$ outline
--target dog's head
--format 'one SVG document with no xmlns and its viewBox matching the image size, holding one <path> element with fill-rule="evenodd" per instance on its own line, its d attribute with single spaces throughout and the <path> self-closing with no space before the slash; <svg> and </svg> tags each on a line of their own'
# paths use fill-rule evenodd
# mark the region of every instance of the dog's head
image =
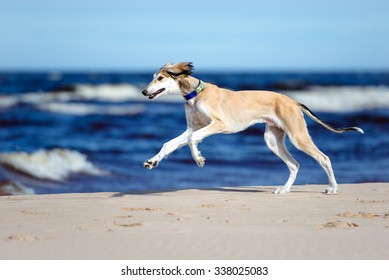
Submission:
<svg viewBox="0 0 389 280">
<path fill-rule="evenodd" d="M 156 73 L 154 75 L 153 79 L 149 85 L 141 93 L 146 96 L 150 99 L 154 99 L 162 95 L 173 94 L 186 94 L 190 91 L 190 87 L 189 82 L 185 79 L 192 74 L 193 66 L 191 62 L 182 62 L 174 64 L 169 63 L 165 65 Z"/>
</svg>

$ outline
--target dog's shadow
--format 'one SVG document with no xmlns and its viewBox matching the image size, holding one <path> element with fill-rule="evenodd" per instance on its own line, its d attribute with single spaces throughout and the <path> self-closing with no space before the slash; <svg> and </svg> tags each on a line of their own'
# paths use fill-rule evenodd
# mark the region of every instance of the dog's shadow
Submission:
<svg viewBox="0 0 389 280">
<path fill-rule="evenodd" d="M 203 188 L 196 188 L 174 189 L 170 189 L 162 190 L 158 189 L 140 190 L 132 190 L 124 192 L 119 192 L 110 196 L 113 197 L 122 197 L 134 195 L 148 195 L 157 194 L 172 193 L 182 191 L 199 190 L 197 191 L 205 192 L 209 191 L 216 192 L 244 193 L 261 194 L 269 194 L 274 195 L 273 192 L 277 186 L 262 186 L 256 187 L 250 186 L 252 187 L 225 187 Z M 316 194 L 314 195 L 321 194 L 327 194 L 324 192 L 319 190 L 317 191 L 308 190 L 304 189 L 294 188 L 291 192 L 286 194 L 276 195 L 275 196 L 286 196 L 294 194 Z"/>
<path fill-rule="evenodd" d="M 188 191 L 192 190 L 205 191 L 203 192 L 209 191 L 213 191 L 237 193 L 272 193 L 274 189 L 274 187 L 217 187 L 213 188 L 198 188 L 178 189 L 156 190 L 146 190 L 132 191 L 134 190 L 129 191 L 116 193 L 111 196 L 112 197 L 122 197 L 130 195 L 145 195 L 156 194 L 171 193 L 175 192 L 188 190 Z"/>
</svg>

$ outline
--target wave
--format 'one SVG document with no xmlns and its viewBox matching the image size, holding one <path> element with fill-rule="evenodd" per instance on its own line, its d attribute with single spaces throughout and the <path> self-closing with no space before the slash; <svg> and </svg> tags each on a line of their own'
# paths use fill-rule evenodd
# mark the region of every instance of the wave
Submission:
<svg viewBox="0 0 389 280">
<path fill-rule="evenodd" d="M 139 88 L 130 84 L 108 84 L 96 85 L 80 84 L 73 87 L 62 90 L 58 90 L 54 92 L 32 93 L 27 93 L 20 95 L 20 102 L 31 103 L 37 104 L 38 103 L 60 101 L 58 102 L 77 101 L 91 101 L 114 102 L 124 102 L 129 101 L 143 97 Z"/>
<path fill-rule="evenodd" d="M 105 84 L 101 85 L 77 85 L 74 92 L 76 96 L 84 100 L 94 100 L 116 102 L 121 102 L 125 101 L 130 100 L 137 96 L 137 95 L 141 95 L 140 89 L 132 85 L 128 84 L 122 84 L 114 85 Z"/>
<path fill-rule="evenodd" d="M 4 153 L 0 154 L 0 163 L 4 165 L 12 168 L 18 171 L 36 178 L 57 181 L 63 181 L 73 174 L 85 174 L 98 176 L 107 174 L 107 171 L 102 170 L 93 165 L 92 163 L 87 160 L 87 156 L 77 151 L 57 148 L 58 149 L 46 150 L 41 150 L 31 153 L 20 152 L 10 153 Z"/>
<path fill-rule="evenodd" d="M 35 194 L 34 190 L 30 188 L 26 187 L 20 183 L 7 180 L 5 181 L 0 182 L 0 196 L 15 195 L 28 195 Z"/>
<path fill-rule="evenodd" d="M 59 94 L 60 98 L 64 99 L 69 98 L 69 100 L 81 100 L 96 101 L 115 102 L 138 101 L 147 101 L 151 102 L 146 97 L 141 94 L 142 88 L 131 84 L 105 84 L 97 85 L 83 84 L 79 84 L 74 86 L 73 90 L 70 92 L 58 92 L 53 94 L 55 95 Z M 177 95 L 173 96 L 165 96 L 158 101 L 166 102 L 173 101 L 175 102 L 184 100 L 181 96 Z"/>
<path fill-rule="evenodd" d="M 86 101 L 96 101 L 117 103 L 136 100 L 140 100 L 143 96 L 138 88 L 130 84 L 110 85 L 79 85 L 54 92 L 30 93 L 15 95 L 0 95 L 0 108 L 10 108 L 16 106 L 21 103 L 24 104 L 29 104 L 40 110 L 58 113 L 82 116 L 95 114 L 104 115 L 137 115 L 145 112 L 146 108 L 144 105 L 114 105 L 100 104 L 100 105 L 84 103 L 69 103 L 73 101 L 79 102 Z"/>
<path fill-rule="evenodd" d="M 62 90 L 57 90 L 54 92 L 33 92 L 10 96 L 8 95 L 0 95 L 0 107 L 9 107 L 17 105 L 18 103 L 39 104 L 53 102 L 87 101 L 91 101 L 110 102 L 115 103 L 131 101 L 138 101 L 151 102 L 141 94 L 141 88 L 131 84 L 108 84 L 96 85 L 80 84 L 70 88 L 65 88 Z M 174 96 L 165 96 L 158 100 L 164 102 L 172 102 L 183 101 L 182 97 L 178 95 Z"/>
<path fill-rule="evenodd" d="M 0 107 L 3 108 L 7 108 L 12 107 L 18 104 L 20 100 L 19 99 L 19 98 L 14 96 L 10 96 L 0 95 Z"/>
<path fill-rule="evenodd" d="M 98 115 L 137 115 L 142 113 L 146 111 L 146 107 L 142 105 L 130 105 L 126 106 L 106 105 L 97 105 L 81 103 L 68 103 L 54 102 L 50 102 L 37 105 L 36 106 L 38 109 L 55 113 L 67 114 L 81 116 L 97 114 Z"/>
<path fill-rule="evenodd" d="M 309 107 L 311 110 L 325 112 L 352 112 L 375 109 L 382 109 L 389 108 L 389 87 L 378 87 L 374 86 L 366 87 L 356 87 L 352 86 L 336 87 L 321 87 L 317 86 L 303 91 L 295 91 L 283 92 L 295 100 Z"/>
<path fill-rule="evenodd" d="M 129 115 L 141 113 L 142 109 L 138 107 L 133 108 L 129 107 L 113 106 L 106 105 L 99 107 L 95 105 L 87 104 L 80 105 L 75 103 L 69 104 L 67 102 L 76 101 L 99 101 L 116 103 L 129 101 L 152 102 L 175 102 L 182 103 L 183 99 L 180 95 L 163 96 L 154 101 L 150 101 L 141 94 L 141 88 L 131 84 L 107 84 L 97 85 L 79 84 L 79 85 L 54 92 L 28 93 L 10 96 L 8 95 L 0 95 L 0 107 L 11 107 L 21 103 L 33 104 L 41 110 L 78 115 L 83 115 L 101 113 L 99 114 L 124 115 L 129 114 Z M 335 86 L 331 87 L 315 86 L 303 90 L 295 91 L 280 91 L 288 95 L 297 101 L 303 103 L 313 110 L 327 112 L 347 112 L 377 109 L 389 108 L 389 87 L 383 86 Z"/>
<path fill-rule="evenodd" d="M 17 103 L 39 104 L 51 102 L 87 101 L 119 102 L 130 101 L 136 99 L 143 97 L 139 88 L 133 85 L 127 84 L 113 85 L 109 84 L 97 85 L 85 85 L 81 84 L 73 87 L 53 92 L 33 92 L 10 96 L 8 95 L 0 95 L 0 107 L 9 107 L 19 104 Z"/>
</svg>

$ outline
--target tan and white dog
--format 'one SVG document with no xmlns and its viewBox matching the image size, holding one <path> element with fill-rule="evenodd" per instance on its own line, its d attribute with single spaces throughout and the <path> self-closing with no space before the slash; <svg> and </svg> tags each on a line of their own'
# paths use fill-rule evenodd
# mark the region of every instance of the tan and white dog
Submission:
<svg viewBox="0 0 389 280">
<path fill-rule="evenodd" d="M 205 83 L 191 76 L 193 68 L 192 63 L 185 62 L 174 64 L 166 64 L 155 74 L 153 80 L 142 93 L 150 99 L 154 99 L 160 96 L 170 94 L 182 95 L 186 100 L 185 108 L 187 123 L 187 128 L 184 133 L 164 144 L 159 153 L 144 163 L 145 168 L 151 169 L 157 166 L 161 160 L 177 149 L 188 144 L 191 150 L 192 156 L 199 167 L 204 167 L 205 161 L 196 145 L 206 137 L 219 133 L 234 133 L 242 131 L 251 126 L 258 123 L 266 123 L 265 141 L 270 149 L 285 162 L 291 172 L 285 186 L 276 189 L 274 193 L 288 193 L 295 180 L 300 165 L 290 154 L 287 150 L 284 143 L 285 134 L 287 134 L 290 140 L 296 147 L 312 157 L 320 164 L 327 174 L 329 181 L 329 186 L 325 193 L 332 194 L 337 193 L 338 187 L 329 158 L 316 147 L 308 133 L 307 126 L 303 116 L 303 112 L 327 129 L 339 133 L 355 130 L 363 134 L 363 130 L 357 127 L 339 128 L 334 128 L 323 122 L 305 106 L 284 95 L 269 91 L 230 91 L 209 83 Z"/>
</svg>

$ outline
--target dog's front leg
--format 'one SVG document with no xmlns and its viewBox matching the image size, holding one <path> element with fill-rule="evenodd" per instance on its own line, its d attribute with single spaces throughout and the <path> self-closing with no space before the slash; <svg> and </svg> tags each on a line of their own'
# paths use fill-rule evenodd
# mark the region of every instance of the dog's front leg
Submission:
<svg viewBox="0 0 389 280">
<path fill-rule="evenodd" d="M 192 156 L 193 158 L 196 162 L 199 167 L 203 167 L 205 164 L 205 159 L 201 154 L 197 146 L 197 144 L 203 140 L 205 138 L 214 134 L 216 134 L 222 132 L 223 130 L 219 124 L 219 123 L 212 122 L 211 124 L 205 127 L 194 132 L 190 135 L 189 136 L 188 143 L 191 150 Z"/>
<path fill-rule="evenodd" d="M 151 169 L 158 166 L 159 162 L 164 158 L 173 152 L 177 149 L 187 144 L 188 140 L 188 135 L 190 135 L 191 131 L 192 130 L 188 128 L 184 133 L 177 137 L 165 143 L 159 153 L 150 159 L 144 162 L 144 167 L 148 169 Z"/>
<path fill-rule="evenodd" d="M 199 142 L 191 141 L 190 140 L 189 145 L 192 155 L 193 158 L 199 167 L 203 167 L 205 164 L 205 158 L 203 157 L 198 149 L 197 144 Z"/>
</svg>

